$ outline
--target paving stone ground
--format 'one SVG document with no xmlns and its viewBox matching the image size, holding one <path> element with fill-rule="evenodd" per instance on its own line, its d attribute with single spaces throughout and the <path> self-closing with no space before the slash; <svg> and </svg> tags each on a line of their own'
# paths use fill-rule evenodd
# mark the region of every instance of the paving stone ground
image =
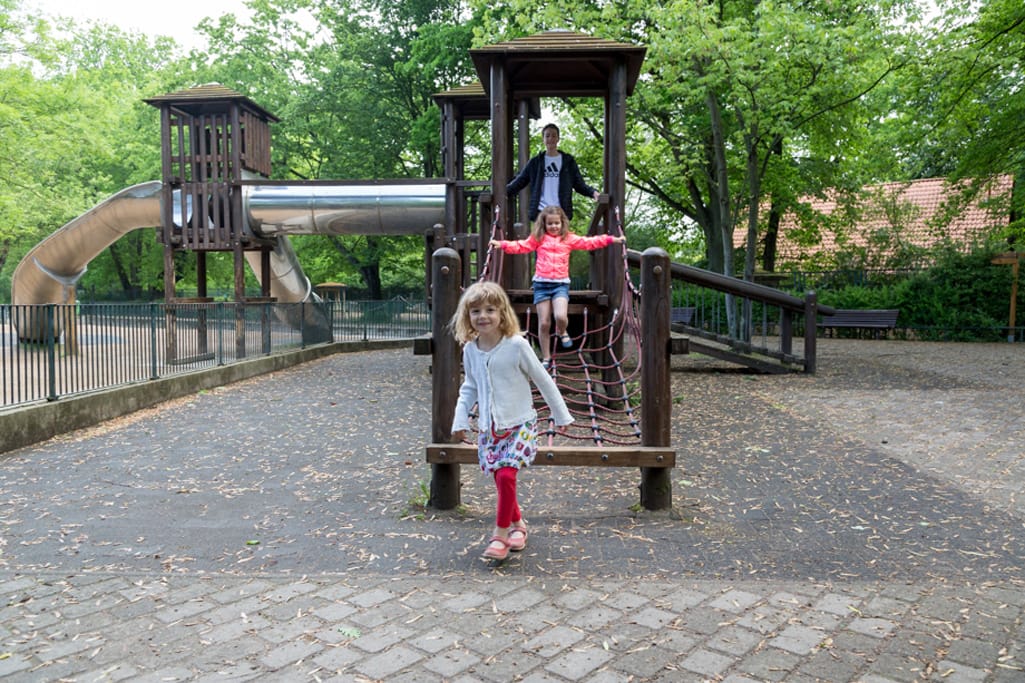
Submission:
<svg viewBox="0 0 1025 683">
<path fill-rule="evenodd" d="M 0 457 L 0 676 L 6 681 L 685 681 L 888 682 L 1025 680 L 1025 499 L 1024 350 L 1013 344 L 945 344 L 823 339 L 815 376 L 759 376 L 698 356 L 673 358 L 674 507 L 670 512 L 637 512 L 637 471 L 537 467 L 521 476 L 521 502 L 531 531 L 527 549 L 498 567 L 479 559 L 495 508 L 490 483 L 471 467 L 462 468 L 462 507 L 446 513 L 422 508 L 430 472 L 422 457 L 430 432 L 430 362 L 404 349 L 340 355 L 172 402 Z"/>
</svg>

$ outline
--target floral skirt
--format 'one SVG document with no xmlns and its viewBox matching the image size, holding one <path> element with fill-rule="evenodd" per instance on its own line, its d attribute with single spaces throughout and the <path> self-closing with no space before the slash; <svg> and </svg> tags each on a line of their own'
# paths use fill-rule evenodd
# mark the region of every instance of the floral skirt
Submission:
<svg viewBox="0 0 1025 683">
<path fill-rule="evenodd" d="M 533 462 L 537 449 L 536 421 L 531 420 L 511 429 L 496 431 L 493 426 L 486 432 L 480 432 L 478 439 L 478 456 L 481 469 L 485 474 L 492 474 L 497 470 L 504 467 L 512 467 L 518 469 L 528 466 Z"/>
</svg>

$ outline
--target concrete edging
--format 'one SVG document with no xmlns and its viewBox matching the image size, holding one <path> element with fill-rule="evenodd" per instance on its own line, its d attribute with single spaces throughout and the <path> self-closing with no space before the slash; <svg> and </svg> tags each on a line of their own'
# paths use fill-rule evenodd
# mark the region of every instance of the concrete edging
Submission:
<svg viewBox="0 0 1025 683">
<path fill-rule="evenodd" d="M 335 354 L 412 346 L 412 340 L 336 342 L 290 352 L 256 358 L 200 371 L 61 398 L 55 401 L 35 403 L 0 412 L 0 454 L 46 440 L 60 434 L 87 427 L 202 390 L 220 386 L 283 369 Z"/>
</svg>

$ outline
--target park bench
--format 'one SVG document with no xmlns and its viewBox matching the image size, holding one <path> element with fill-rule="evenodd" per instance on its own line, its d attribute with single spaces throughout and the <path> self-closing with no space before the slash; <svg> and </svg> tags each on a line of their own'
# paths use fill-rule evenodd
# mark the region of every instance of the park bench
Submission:
<svg viewBox="0 0 1025 683">
<path fill-rule="evenodd" d="M 670 321 L 671 325 L 690 325 L 695 312 L 695 307 L 671 307 L 671 317 Z"/>
<path fill-rule="evenodd" d="M 831 335 L 839 329 L 871 330 L 874 338 L 879 338 L 881 332 L 895 328 L 899 309 L 837 309 L 834 315 L 823 315 L 818 323 L 819 328 L 825 330 Z"/>
</svg>

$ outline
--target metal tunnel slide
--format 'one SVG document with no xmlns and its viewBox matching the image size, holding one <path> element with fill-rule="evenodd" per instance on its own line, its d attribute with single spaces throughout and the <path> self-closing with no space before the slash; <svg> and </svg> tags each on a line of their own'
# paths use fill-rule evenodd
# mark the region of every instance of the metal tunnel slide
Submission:
<svg viewBox="0 0 1025 683">
<path fill-rule="evenodd" d="M 280 241 L 272 256 L 271 294 L 283 302 L 305 301 L 310 297 L 310 287 L 287 241 L 287 236 L 297 234 L 352 235 L 356 234 L 383 235 L 421 234 L 444 219 L 445 184 L 405 183 L 395 181 L 387 183 L 344 183 L 313 185 L 256 185 L 243 187 L 243 205 L 245 218 L 253 232 L 262 237 Z M 12 304 L 60 303 L 63 299 L 63 287 L 76 281 L 84 273 L 88 263 L 104 249 L 132 230 L 160 225 L 160 182 L 152 181 L 130 187 L 114 195 L 53 233 L 26 254 L 15 270 L 12 280 Z M 259 264 L 259 253 L 248 254 Z"/>
<path fill-rule="evenodd" d="M 434 225 L 444 221 L 446 185 L 421 182 L 373 182 L 290 185 L 286 184 L 243 186 L 243 209 L 245 220 L 256 235 L 276 241 L 271 257 L 271 295 L 284 304 L 311 300 L 314 295 L 288 239 L 288 235 L 303 234 L 343 235 L 395 235 L 422 234 Z M 12 277 L 12 303 L 16 305 L 60 303 L 68 300 L 67 294 L 86 270 L 88 263 L 106 248 L 130 231 L 161 225 L 160 181 L 151 181 L 124 189 L 57 230 L 29 251 L 16 268 Z M 259 280 L 260 274 L 260 253 L 247 251 L 246 258 Z M 19 338 L 38 338 L 37 334 L 19 328 Z M 177 206 L 174 215 L 182 215 Z"/>
</svg>

